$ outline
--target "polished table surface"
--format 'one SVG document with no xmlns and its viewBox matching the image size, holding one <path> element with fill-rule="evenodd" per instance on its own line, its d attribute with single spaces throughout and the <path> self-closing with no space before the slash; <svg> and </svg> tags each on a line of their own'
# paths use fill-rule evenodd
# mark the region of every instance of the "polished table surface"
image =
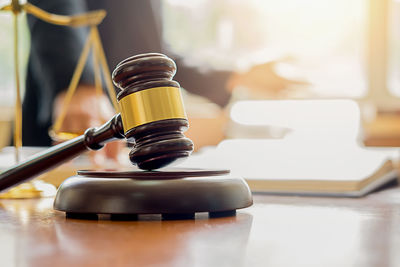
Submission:
<svg viewBox="0 0 400 267">
<path fill-rule="evenodd" d="M 64 213 L 52 210 L 52 198 L 17 200 L 0 200 L 0 266 L 342 266 L 400 266 L 400 188 L 392 188 L 357 199 L 277 196 L 267 195 L 254 195 L 254 206 L 238 211 L 237 216 L 211 219 L 205 214 L 196 214 L 196 220 L 161 221 L 157 215 L 143 216 L 137 221 L 113 221 L 106 217 L 94 220 L 67 219 Z"/>
</svg>

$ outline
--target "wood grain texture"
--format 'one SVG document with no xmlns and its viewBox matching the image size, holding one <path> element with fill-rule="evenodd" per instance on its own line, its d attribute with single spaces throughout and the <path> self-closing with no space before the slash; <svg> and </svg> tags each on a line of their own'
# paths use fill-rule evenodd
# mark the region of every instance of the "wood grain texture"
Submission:
<svg viewBox="0 0 400 267">
<path fill-rule="evenodd" d="M 53 199 L 7 200 L 0 200 L 0 222 L 1 266 L 400 266 L 400 188 L 393 188 L 358 199 L 302 197 L 288 197 L 265 195 L 254 195 L 255 205 L 250 208 L 238 211 L 237 216 L 221 218 L 209 219 L 206 214 L 200 214 L 195 220 L 161 221 L 159 216 L 141 216 L 138 221 L 111 221 L 108 217 L 98 221 L 66 219 L 64 213 L 52 210 Z"/>
</svg>

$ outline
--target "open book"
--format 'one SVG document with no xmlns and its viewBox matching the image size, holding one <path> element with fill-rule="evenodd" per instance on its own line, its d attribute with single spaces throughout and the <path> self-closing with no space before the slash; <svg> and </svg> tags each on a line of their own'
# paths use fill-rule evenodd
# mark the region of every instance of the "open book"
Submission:
<svg viewBox="0 0 400 267">
<path fill-rule="evenodd" d="M 326 142 L 311 142 L 313 143 L 285 140 L 252 140 L 230 140 L 222 142 L 215 150 L 206 152 L 201 155 L 190 158 L 181 166 L 190 167 L 224 168 L 231 169 L 233 175 L 238 175 L 246 179 L 252 191 L 277 194 L 338 196 L 355 197 L 362 196 L 392 181 L 396 181 L 398 174 L 393 165 L 391 158 L 396 157 L 396 149 L 369 149 L 358 146 L 355 142 L 351 143 L 330 144 Z"/>
<path fill-rule="evenodd" d="M 336 196 L 359 197 L 367 194 L 379 188 L 388 183 L 397 179 L 397 172 L 394 168 L 391 160 L 387 160 L 382 165 L 381 162 L 376 162 L 376 171 L 363 177 L 359 176 L 346 176 L 345 171 L 343 174 L 345 179 L 327 179 L 323 176 L 319 179 L 313 179 L 301 178 L 293 176 L 293 179 L 253 178 L 250 177 L 246 179 L 252 191 L 269 193 L 282 194 L 316 195 Z"/>
</svg>

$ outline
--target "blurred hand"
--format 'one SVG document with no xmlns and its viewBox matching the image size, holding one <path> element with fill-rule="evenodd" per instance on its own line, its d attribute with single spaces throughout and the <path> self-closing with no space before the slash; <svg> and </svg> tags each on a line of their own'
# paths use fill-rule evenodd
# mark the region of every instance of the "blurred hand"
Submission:
<svg viewBox="0 0 400 267">
<path fill-rule="evenodd" d="M 259 96 L 277 97 L 282 95 L 291 85 L 308 85 L 309 83 L 304 81 L 300 81 L 287 79 L 275 73 L 274 67 L 277 62 L 276 61 L 272 61 L 262 64 L 253 66 L 251 69 L 243 73 L 234 73 L 228 81 L 227 88 L 231 91 L 239 86 L 245 87 L 251 91 L 254 95 Z"/>
<path fill-rule="evenodd" d="M 107 96 L 103 94 L 99 96 L 96 93 L 95 86 L 85 85 L 79 85 L 76 90 L 68 107 L 68 109 L 60 130 L 62 132 L 83 134 L 85 130 L 91 127 L 99 127 L 111 118 L 115 113 Z M 91 151 L 90 156 L 94 164 L 98 165 L 102 165 L 107 157 L 119 163 L 118 159 L 119 153 L 123 147 L 123 143 L 118 141 L 107 144 L 103 149 L 96 151 Z M 65 97 L 65 91 L 56 97 L 53 108 L 53 122 L 60 115 L 63 105 Z"/>
</svg>

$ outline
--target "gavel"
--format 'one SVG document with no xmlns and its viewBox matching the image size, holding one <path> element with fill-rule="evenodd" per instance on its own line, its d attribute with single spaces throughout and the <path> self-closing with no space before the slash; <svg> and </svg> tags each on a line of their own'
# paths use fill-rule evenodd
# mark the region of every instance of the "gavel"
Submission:
<svg viewBox="0 0 400 267">
<path fill-rule="evenodd" d="M 193 144 L 191 140 L 185 137 L 183 133 L 188 127 L 188 122 L 184 108 L 179 83 L 172 79 L 176 72 L 176 66 L 173 60 L 163 54 L 149 53 L 134 56 L 126 59 L 118 64 L 112 74 L 113 83 L 121 90 L 117 96 L 121 112 L 99 128 L 89 128 L 80 136 L 52 147 L 7 170 L 0 174 L 0 191 L 22 183 L 71 159 L 88 150 L 99 150 L 107 143 L 119 139 L 126 138 L 133 146 L 129 154 L 131 163 L 144 170 L 152 170 L 164 167 L 178 160 L 189 156 L 193 150 Z"/>
</svg>

